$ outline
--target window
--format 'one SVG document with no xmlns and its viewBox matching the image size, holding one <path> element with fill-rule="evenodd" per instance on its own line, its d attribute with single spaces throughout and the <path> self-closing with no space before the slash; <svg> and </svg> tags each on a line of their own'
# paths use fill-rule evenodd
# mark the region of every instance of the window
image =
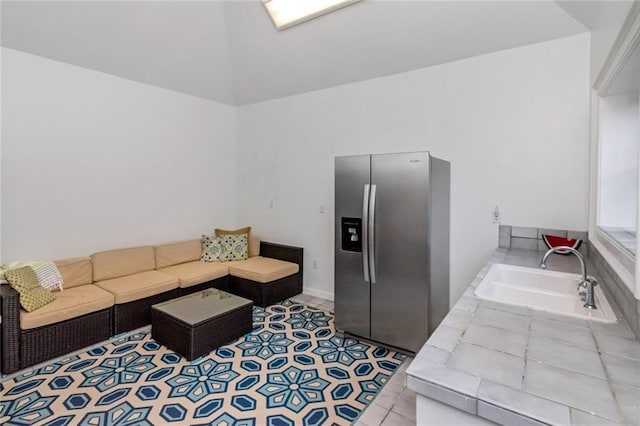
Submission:
<svg viewBox="0 0 640 426">
<path fill-rule="evenodd" d="M 593 95 L 593 114 L 594 118 L 592 131 L 592 168 L 590 242 L 602 255 L 606 261 L 639 300 L 640 298 L 640 263 L 636 262 L 636 254 L 640 245 L 636 235 L 639 218 L 640 160 L 640 6 L 634 6 L 601 73 L 595 83 Z"/>
<path fill-rule="evenodd" d="M 638 169 L 640 134 L 640 101 L 638 88 L 640 73 L 635 85 L 627 85 L 621 93 L 612 93 L 600 98 L 599 104 L 600 130 L 599 174 L 598 211 L 598 227 L 605 232 L 624 249 L 635 255 L 636 251 L 636 233 L 638 205 Z M 638 50 L 638 56 L 640 64 L 640 50 Z"/>
<path fill-rule="evenodd" d="M 360 0 L 262 0 L 262 1 L 278 30 L 282 30 L 314 18 L 328 13 L 359 1 Z"/>
</svg>

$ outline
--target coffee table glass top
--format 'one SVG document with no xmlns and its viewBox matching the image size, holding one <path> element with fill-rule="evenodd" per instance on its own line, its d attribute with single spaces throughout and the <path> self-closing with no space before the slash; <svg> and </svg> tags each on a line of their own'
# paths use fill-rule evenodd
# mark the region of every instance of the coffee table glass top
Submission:
<svg viewBox="0 0 640 426">
<path fill-rule="evenodd" d="M 226 292 L 212 288 L 153 305 L 152 308 L 172 316 L 190 325 L 195 325 L 203 321 L 212 319 L 244 306 L 254 304 L 251 300 L 240 297 Z"/>
</svg>

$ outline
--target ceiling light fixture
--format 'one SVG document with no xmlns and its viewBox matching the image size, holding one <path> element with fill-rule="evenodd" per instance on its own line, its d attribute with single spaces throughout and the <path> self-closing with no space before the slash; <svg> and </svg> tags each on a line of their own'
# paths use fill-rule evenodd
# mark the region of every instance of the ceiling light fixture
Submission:
<svg viewBox="0 0 640 426">
<path fill-rule="evenodd" d="M 357 2 L 361 0 L 261 0 L 278 30 L 282 30 L 349 5 Z"/>
</svg>

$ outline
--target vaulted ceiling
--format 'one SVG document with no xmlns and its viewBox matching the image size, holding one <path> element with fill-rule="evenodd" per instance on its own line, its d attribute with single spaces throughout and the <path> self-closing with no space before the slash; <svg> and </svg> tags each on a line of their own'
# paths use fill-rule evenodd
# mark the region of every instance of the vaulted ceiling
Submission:
<svg viewBox="0 0 640 426">
<path fill-rule="evenodd" d="M 571 7 L 552 1 L 378 1 L 366 0 L 333 13 L 280 32 L 276 30 L 259 0 L 242 1 L 135 1 L 123 2 L 107 1 L 65 2 L 2 1 L 1 46 L 232 105 L 242 105 L 373 78 L 457 60 L 472 56 L 568 36 L 588 31 L 588 18 L 573 12 Z"/>
</svg>

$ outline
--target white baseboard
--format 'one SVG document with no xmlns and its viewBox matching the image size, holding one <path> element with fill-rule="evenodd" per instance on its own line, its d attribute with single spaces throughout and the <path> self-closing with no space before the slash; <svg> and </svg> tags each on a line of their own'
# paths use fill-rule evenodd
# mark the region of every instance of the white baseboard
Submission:
<svg viewBox="0 0 640 426">
<path fill-rule="evenodd" d="M 327 292 L 310 288 L 303 288 L 303 293 L 314 297 L 317 297 L 332 301 L 334 301 L 334 293 Z"/>
</svg>

